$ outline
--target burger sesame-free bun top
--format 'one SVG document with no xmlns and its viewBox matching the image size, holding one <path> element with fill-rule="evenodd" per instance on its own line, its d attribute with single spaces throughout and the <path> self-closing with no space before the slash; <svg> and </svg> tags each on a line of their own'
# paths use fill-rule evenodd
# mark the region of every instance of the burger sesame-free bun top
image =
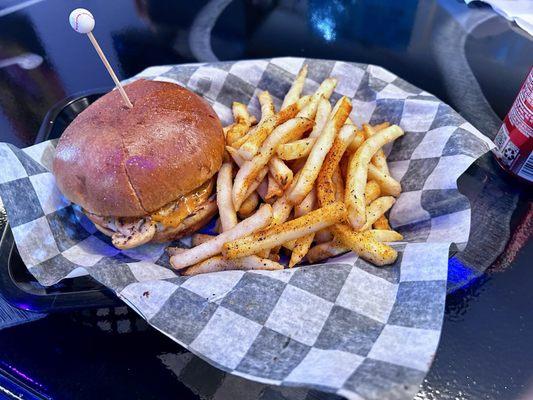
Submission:
<svg viewBox="0 0 533 400">
<path fill-rule="evenodd" d="M 224 137 L 220 120 L 207 102 L 189 90 L 173 83 L 144 80 L 138 80 L 125 86 L 125 90 L 133 105 L 131 110 L 125 106 L 119 93 L 115 90 L 103 96 L 78 115 L 64 132 L 58 143 L 53 163 L 53 170 L 59 189 L 68 199 L 94 214 L 103 216 L 132 217 L 142 216 L 154 212 L 168 203 L 194 190 L 216 174 L 221 165 L 224 151 Z"/>
</svg>

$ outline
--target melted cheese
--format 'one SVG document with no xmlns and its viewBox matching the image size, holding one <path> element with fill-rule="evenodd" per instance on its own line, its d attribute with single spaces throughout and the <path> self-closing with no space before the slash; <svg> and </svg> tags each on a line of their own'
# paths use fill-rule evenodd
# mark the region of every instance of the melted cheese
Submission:
<svg viewBox="0 0 533 400">
<path fill-rule="evenodd" d="M 207 201 L 213 189 L 214 184 L 214 180 L 212 179 L 195 190 L 179 198 L 175 201 L 166 205 L 156 212 L 151 215 L 152 220 L 168 227 L 176 227 L 195 210 L 198 206 Z"/>
</svg>

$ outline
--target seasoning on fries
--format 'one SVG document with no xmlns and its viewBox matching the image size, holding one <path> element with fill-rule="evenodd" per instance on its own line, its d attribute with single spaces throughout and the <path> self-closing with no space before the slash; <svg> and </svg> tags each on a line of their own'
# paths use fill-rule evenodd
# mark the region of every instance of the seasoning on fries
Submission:
<svg viewBox="0 0 533 400">
<path fill-rule="evenodd" d="M 386 121 L 376 125 L 364 124 L 358 128 L 349 116 L 352 110 L 351 101 L 345 97 L 340 98 L 333 107 L 330 99 L 337 84 L 336 78 L 327 77 L 311 95 L 303 95 L 308 69 L 304 64 L 284 98 L 280 109 L 276 110 L 272 96 L 268 91 L 261 91 L 258 96 L 261 107 L 260 119 L 250 115 L 246 105 L 237 101 L 232 104 L 234 123 L 224 128 L 226 139 L 226 156 L 217 179 L 217 204 L 220 217 L 220 234 L 216 236 L 193 234 L 191 249 L 169 248 L 172 266 L 183 271 L 184 276 L 235 269 L 246 270 L 254 269 L 273 270 L 285 268 L 279 262 L 281 252 L 290 252 L 289 269 L 303 261 L 314 263 L 351 251 L 377 266 L 389 265 L 397 259 L 397 251 L 386 243 L 402 241 L 404 237 L 390 227 L 387 214 L 401 192 L 401 184 L 391 176 L 383 146 L 403 135 L 403 129 Z"/>
</svg>

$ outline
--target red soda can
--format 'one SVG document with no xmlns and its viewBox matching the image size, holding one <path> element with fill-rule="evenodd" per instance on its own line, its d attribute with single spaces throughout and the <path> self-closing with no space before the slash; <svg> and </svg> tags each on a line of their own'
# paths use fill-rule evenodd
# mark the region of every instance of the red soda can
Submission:
<svg viewBox="0 0 533 400">
<path fill-rule="evenodd" d="M 494 152 L 500 164 L 512 174 L 517 176 L 529 182 L 533 182 L 533 67 L 532 67 L 517 97 L 505 119 L 495 139 L 496 148 Z"/>
</svg>

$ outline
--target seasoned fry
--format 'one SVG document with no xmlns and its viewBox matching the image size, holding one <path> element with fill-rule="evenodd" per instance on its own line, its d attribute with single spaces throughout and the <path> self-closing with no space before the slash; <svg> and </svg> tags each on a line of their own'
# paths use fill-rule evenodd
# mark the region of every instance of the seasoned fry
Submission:
<svg viewBox="0 0 533 400">
<path fill-rule="evenodd" d="M 222 227 L 222 231 L 226 231 L 234 227 L 238 222 L 236 212 L 233 206 L 232 195 L 232 185 L 233 187 L 232 178 L 233 178 L 232 171 L 232 164 L 228 162 L 223 164 L 218 172 L 216 190 L 217 194 L 216 198 Z"/>
<path fill-rule="evenodd" d="M 387 163 L 385 155 L 381 147 L 374 155 L 372 158 L 372 162 L 383 174 L 390 175 L 389 169 Z M 363 129 L 365 133 L 365 137 L 368 138 L 372 136 L 379 131 L 386 128 L 391 124 L 385 122 L 384 124 L 380 124 L 379 129 L 373 127 L 368 124 L 363 124 Z"/>
<path fill-rule="evenodd" d="M 299 204 L 311 190 L 316 179 L 321 169 L 326 156 L 333 144 L 335 137 L 341 128 L 352 109 L 351 102 L 344 96 L 339 102 L 339 110 L 334 114 L 332 114 L 321 134 L 318 138 L 302 170 L 295 187 L 290 191 L 288 199 L 293 204 Z"/>
<path fill-rule="evenodd" d="M 297 239 L 296 240 L 292 251 L 291 256 L 289 263 L 289 268 L 291 268 L 302 260 L 308 252 L 311 246 L 314 239 L 315 233 L 311 233 Z"/>
<path fill-rule="evenodd" d="M 294 118 L 278 126 L 268 137 L 263 144 L 255 157 L 251 160 L 245 162 L 239 170 L 235 178 L 234 183 L 232 196 L 235 209 L 239 209 L 242 202 L 246 198 L 246 194 L 250 186 L 256 179 L 258 173 L 265 167 L 272 156 L 275 152 L 278 145 L 282 144 L 299 137 L 312 126 L 313 121 L 301 118 Z"/>
<path fill-rule="evenodd" d="M 315 118 L 315 125 L 312 131 L 309 136 L 311 138 L 317 138 L 321 133 L 326 124 L 331 113 L 332 107 L 329 101 L 325 98 L 321 98 L 318 106 Z"/>
<path fill-rule="evenodd" d="M 224 244 L 250 234 L 267 226 L 270 222 L 272 218 L 272 207 L 267 204 L 263 204 L 260 208 L 254 215 L 238 223 L 234 228 L 222 233 L 211 240 L 188 250 L 176 256 L 170 258 L 171 266 L 175 269 L 181 269 L 192 265 L 207 259 L 220 253 Z"/>
<path fill-rule="evenodd" d="M 299 217 L 304 215 L 312 211 L 315 207 L 317 198 L 316 197 L 316 191 L 314 187 L 313 190 L 306 196 L 302 202 L 294 207 L 294 213 L 295 217 Z"/>
<path fill-rule="evenodd" d="M 255 211 L 259 203 L 259 196 L 257 192 L 253 192 L 250 196 L 248 196 L 241 206 L 241 207 L 238 212 L 239 215 L 242 219 L 247 218 L 252 215 Z"/>
<path fill-rule="evenodd" d="M 192 235 L 192 240 L 191 238 L 192 244 L 192 246 L 195 247 L 203 243 L 213 239 L 216 236 L 205 234 L 200 233 L 196 233 Z"/>
<path fill-rule="evenodd" d="M 309 103 L 311 99 L 311 96 L 309 95 L 304 95 L 306 96 L 302 96 L 299 100 L 298 98 L 297 104 L 298 110 L 303 110 Z"/>
<path fill-rule="evenodd" d="M 256 177 L 251 183 L 247 191 L 244 196 L 244 199 L 248 198 L 253 192 L 257 190 L 260 185 L 267 175 L 268 171 L 268 167 L 263 167 L 259 172 L 259 173 Z"/>
<path fill-rule="evenodd" d="M 306 138 L 295 141 L 278 146 L 277 153 L 278 157 L 283 160 L 293 160 L 308 156 L 316 140 L 315 138 Z"/>
<path fill-rule="evenodd" d="M 273 177 L 273 176 L 269 174 L 268 177 L 268 184 L 267 189 L 266 200 L 268 200 L 273 199 L 282 195 L 283 194 L 283 190 L 282 189 L 278 183 Z"/>
<path fill-rule="evenodd" d="M 230 155 L 234 162 L 240 167 L 245 163 L 245 161 L 240 155 L 236 149 L 230 146 L 226 146 L 226 150 Z"/>
<path fill-rule="evenodd" d="M 365 188 L 365 205 L 368 205 L 381 196 L 381 190 L 379 184 L 374 180 L 369 180 L 366 185 Z"/>
<path fill-rule="evenodd" d="M 231 124 L 227 126 L 223 127 L 224 136 L 226 137 L 226 141 L 227 139 L 227 134 L 230 129 L 232 129 L 232 127 L 236 124 L 234 123 L 232 124 Z"/>
<path fill-rule="evenodd" d="M 376 166 L 372 164 L 368 164 L 368 178 L 376 181 L 379 185 L 381 189 L 381 193 L 385 195 L 390 195 L 396 197 L 400 196 L 401 190 L 401 184 L 389 175 L 383 174 Z"/>
<path fill-rule="evenodd" d="M 259 102 L 261 106 L 261 120 L 264 121 L 269 118 L 275 115 L 275 108 L 273 100 L 269 92 L 267 91 L 263 91 L 259 93 L 258 98 Z"/>
<path fill-rule="evenodd" d="M 373 229 L 382 230 L 391 230 L 391 227 L 387 218 L 385 215 L 382 215 L 375 221 L 373 225 Z"/>
<path fill-rule="evenodd" d="M 360 131 L 357 131 L 355 136 L 348 149 L 349 153 L 354 153 L 363 143 L 365 141 L 365 137 L 364 132 L 359 130 Z"/>
<path fill-rule="evenodd" d="M 333 203 L 333 204 L 320 208 L 303 216 L 279 225 L 276 225 L 246 237 L 226 242 L 223 247 L 223 255 L 230 259 L 254 254 L 262 250 L 271 248 L 277 246 L 281 246 L 284 242 L 304 236 L 343 221 L 346 215 L 346 210 L 344 204 L 340 203 Z"/>
<path fill-rule="evenodd" d="M 341 172 L 339 167 L 337 167 L 334 172 L 333 177 L 332 175 L 332 180 L 335 186 L 335 200 L 338 201 L 343 201 L 345 188 L 344 187 L 344 183 Z"/>
<path fill-rule="evenodd" d="M 337 80 L 333 78 L 328 78 L 323 81 L 319 87 L 310 99 L 307 105 L 298 113 L 298 117 L 314 119 L 321 99 L 325 99 L 327 101 L 330 97 L 337 83 Z"/>
<path fill-rule="evenodd" d="M 257 125 L 249 129 L 247 133 L 243 136 L 231 143 L 227 142 L 235 149 L 238 149 L 252 136 L 259 125 Z"/>
<path fill-rule="evenodd" d="M 377 266 L 382 266 L 394 263 L 397 257 L 397 252 L 393 248 L 374 239 L 373 235 L 367 231 L 365 232 L 356 232 L 348 224 L 336 224 L 332 229 L 336 238 L 345 246 L 349 248 L 361 257 Z"/>
<path fill-rule="evenodd" d="M 367 230 L 371 228 L 373 223 L 381 216 L 387 211 L 391 208 L 395 201 L 395 198 L 391 196 L 385 196 L 377 199 L 372 202 L 366 209 L 366 222 L 360 230 Z"/>
<path fill-rule="evenodd" d="M 333 182 L 335 174 L 339 170 L 338 165 L 344 153 L 351 142 L 355 134 L 355 127 L 351 125 L 344 125 L 335 139 L 331 148 L 327 154 L 317 178 L 317 195 L 320 206 L 323 206 L 335 202 L 337 187 Z"/>
<path fill-rule="evenodd" d="M 345 193 L 345 203 L 348 208 L 350 224 L 356 229 L 361 228 L 364 224 L 366 219 L 365 206 L 365 189 L 370 161 L 374 154 L 384 145 L 403 135 L 403 130 L 396 124 L 377 133 L 365 141 L 350 158 L 347 176 L 347 185 Z"/>
<path fill-rule="evenodd" d="M 307 73 L 307 65 L 304 65 L 300 70 L 298 74 L 291 87 L 287 93 L 284 99 L 282 104 L 281 109 L 283 109 L 289 105 L 297 102 L 300 96 L 304 86 Z"/>
<path fill-rule="evenodd" d="M 226 142 L 230 145 L 242 137 L 248 132 L 250 128 L 252 123 L 252 119 L 249 113 L 247 108 L 244 104 L 237 102 L 233 102 L 232 107 L 233 114 L 235 122 L 236 123 L 232 124 L 226 133 Z"/>
<path fill-rule="evenodd" d="M 395 231 L 391 230 L 383 230 L 374 229 L 366 231 L 371 234 L 373 238 L 379 242 L 394 242 L 401 241 L 403 240 L 403 236 L 399 233 Z"/>
<path fill-rule="evenodd" d="M 307 235 L 284 244 L 284 247 L 289 248 L 292 252 L 289 264 L 289 268 L 291 268 L 302 260 L 311 246 L 315 236 L 315 233 L 311 233 Z M 313 189 L 304 199 L 300 204 L 294 207 L 294 217 L 300 217 L 310 212 L 314 209 L 316 202 L 316 191 L 314 187 Z"/>
<path fill-rule="evenodd" d="M 285 268 L 280 264 L 272 260 L 261 258 L 254 255 L 230 260 L 220 256 L 215 256 L 194 265 L 186 269 L 181 275 L 190 276 L 201 274 L 229 270 L 277 270 Z"/>
<path fill-rule="evenodd" d="M 293 179 L 293 172 L 281 159 L 276 156 L 272 156 L 268 164 L 270 173 L 280 186 L 284 190 L 290 185 Z"/>
<path fill-rule="evenodd" d="M 266 176 L 261 182 L 257 188 L 256 191 L 261 198 L 262 199 L 265 201 L 267 200 L 266 197 L 268 193 L 268 179 Z"/>
<path fill-rule="evenodd" d="M 307 261 L 312 264 L 333 257 L 343 254 L 351 250 L 336 241 L 330 241 L 328 242 L 321 243 L 311 248 L 308 252 L 306 256 Z"/>
<path fill-rule="evenodd" d="M 333 236 L 329 229 L 324 229 L 320 231 L 318 231 L 315 235 L 315 241 L 318 243 L 324 243 L 333 240 Z"/>
<path fill-rule="evenodd" d="M 271 116 L 262 122 L 260 121 L 247 140 L 239 147 L 239 152 L 244 159 L 250 160 L 254 157 L 265 140 L 273 131 L 278 126 L 286 122 L 295 117 L 298 111 L 298 106 L 296 102 L 282 110 L 278 113 Z"/>
</svg>

